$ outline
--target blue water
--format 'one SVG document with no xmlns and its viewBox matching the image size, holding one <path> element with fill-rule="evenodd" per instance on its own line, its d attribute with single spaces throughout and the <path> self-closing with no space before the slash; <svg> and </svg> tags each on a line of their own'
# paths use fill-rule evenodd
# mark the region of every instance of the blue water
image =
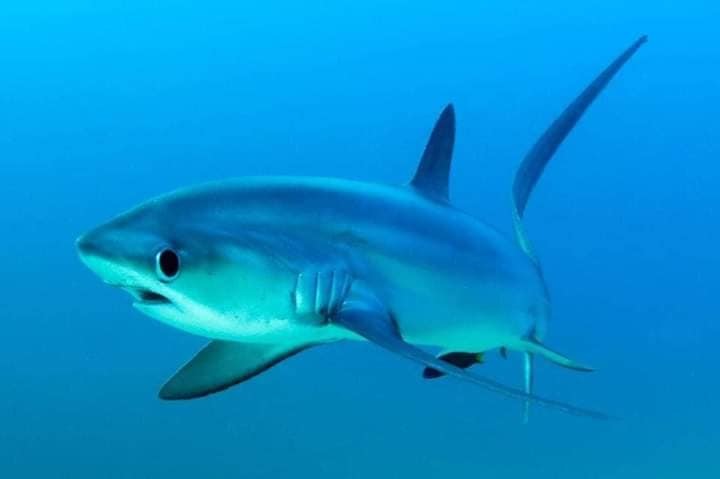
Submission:
<svg viewBox="0 0 720 479">
<path fill-rule="evenodd" d="M 1 285 L 2 346 L 0 356 L 0 478 L 88 478 L 365 478 L 369 477 L 636 478 L 720 477 L 717 353 L 720 252 L 719 33 L 720 3 L 708 1 L 428 1 L 296 2 L 27 0 L 0 4 Z M 105 286 L 78 262 L 73 241 L 80 232 L 153 195 L 210 179 L 259 174 L 326 175 L 395 183 L 409 179 L 437 113 L 451 100 L 458 112 L 458 139 L 450 193 L 456 205 L 510 233 L 510 186 L 514 169 L 529 146 L 562 108 L 618 53 L 644 32 L 651 38 L 594 105 L 549 166 L 526 212 L 528 231 L 543 262 L 555 305 L 548 343 L 600 370 L 584 375 L 539 363 L 537 388 L 543 395 L 597 408 L 622 418 L 605 424 L 538 409 L 527 427 L 521 424 L 521 406 L 458 381 L 421 381 L 417 367 L 367 344 L 340 344 L 311 350 L 226 393 L 194 402 L 166 403 L 155 398 L 159 385 L 204 342 L 162 325 L 131 309 L 127 295 Z M 513 385 L 521 383 L 520 361 L 491 354 L 483 371 Z"/>
</svg>

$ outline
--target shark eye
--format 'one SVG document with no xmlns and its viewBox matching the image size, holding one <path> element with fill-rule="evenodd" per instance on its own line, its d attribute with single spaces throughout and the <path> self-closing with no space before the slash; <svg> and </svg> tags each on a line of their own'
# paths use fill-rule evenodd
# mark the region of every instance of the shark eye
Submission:
<svg viewBox="0 0 720 479">
<path fill-rule="evenodd" d="M 174 280 L 179 275 L 180 269 L 180 260 L 178 254 L 171 249 L 166 248 L 157 253 L 156 258 L 156 273 L 161 281 L 168 282 Z"/>
</svg>

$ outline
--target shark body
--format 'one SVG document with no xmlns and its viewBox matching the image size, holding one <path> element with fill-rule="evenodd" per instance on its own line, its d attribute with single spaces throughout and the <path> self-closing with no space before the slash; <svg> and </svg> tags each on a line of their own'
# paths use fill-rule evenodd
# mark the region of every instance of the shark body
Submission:
<svg viewBox="0 0 720 479">
<path fill-rule="evenodd" d="M 562 366 L 584 371 L 590 369 L 543 346 L 551 306 L 540 266 L 521 226 L 526 202 L 546 163 L 592 101 L 645 40 L 644 36 L 624 52 L 568 107 L 539 140 L 522 163 L 514 183 L 514 219 L 517 242 L 510 241 L 490 227 L 453 207 L 448 201 L 448 183 L 455 131 L 454 109 L 448 105 L 435 126 L 410 185 L 395 187 L 328 178 L 276 177 L 229 180 L 185 189 L 149 201 L 78 238 L 80 258 L 107 283 L 130 291 L 140 312 L 173 326 L 212 340 L 165 384 L 159 395 L 166 399 L 189 399 L 220 391 L 256 375 L 288 357 L 315 345 L 347 339 L 367 340 L 418 363 L 438 375 L 448 374 L 524 401 L 572 413 L 599 418 L 604 414 L 533 395 L 533 355 L 540 355 Z M 499 348 L 520 351 L 525 357 L 525 387 L 521 391 L 467 371 L 477 354 Z M 420 346 L 439 347 L 446 353 L 436 358 Z"/>
</svg>

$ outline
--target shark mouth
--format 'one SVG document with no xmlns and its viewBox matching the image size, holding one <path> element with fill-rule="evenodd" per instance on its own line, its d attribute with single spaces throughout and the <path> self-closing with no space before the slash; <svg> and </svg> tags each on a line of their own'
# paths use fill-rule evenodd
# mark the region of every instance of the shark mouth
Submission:
<svg viewBox="0 0 720 479">
<path fill-rule="evenodd" d="M 157 304 L 170 304 L 171 302 L 168 298 L 160 294 L 150 290 L 142 288 L 130 287 L 123 288 L 127 291 L 136 299 L 137 303 L 140 303 L 148 305 Z"/>
</svg>

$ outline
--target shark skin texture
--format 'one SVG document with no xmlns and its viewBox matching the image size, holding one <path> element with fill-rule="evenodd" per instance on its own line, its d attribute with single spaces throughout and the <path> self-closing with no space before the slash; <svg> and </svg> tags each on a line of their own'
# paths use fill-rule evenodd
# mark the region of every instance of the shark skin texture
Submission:
<svg viewBox="0 0 720 479">
<path fill-rule="evenodd" d="M 647 39 L 642 36 L 618 57 L 556 118 L 521 163 L 513 186 L 515 242 L 489 226 L 452 206 L 448 195 L 455 130 L 454 106 L 446 106 L 432 131 L 414 177 L 407 185 L 393 186 L 330 178 L 298 177 L 251 177 L 221 181 L 183 189 L 148 201 L 82 235 L 76 242 L 80 259 L 106 283 L 129 292 L 138 311 L 171 326 L 210 339 L 210 343 L 176 373 L 159 392 L 162 399 L 191 399 L 219 392 L 251 378 L 307 348 L 342 340 L 365 340 L 423 366 L 426 377 L 452 376 L 524 403 L 525 421 L 530 403 L 597 420 L 607 418 L 605 414 L 537 396 L 532 392 L 534 355 L 562 366 L 584 372 L 591 369 L 543 345 L 552 308 L 540 265 L 522 225 L 525 206 L 548 161 L 596 97 Z M 482 360 L 482 353 L 495 349 L 521 352 L 524 359 L 524 389 L 515 389 L 467 370 Z M 444 353 L 437 357 L 423 348 L 440 348 Z"/>
</svg>

